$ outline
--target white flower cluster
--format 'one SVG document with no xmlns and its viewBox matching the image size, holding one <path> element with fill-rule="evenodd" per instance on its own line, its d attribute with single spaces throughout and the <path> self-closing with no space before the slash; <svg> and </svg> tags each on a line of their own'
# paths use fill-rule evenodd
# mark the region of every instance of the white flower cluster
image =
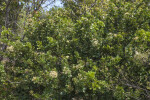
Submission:
<svg viewBox="0 0 150 100">
<path fill-rule="evenodd" d="M 141 63 L 147 63 L 148 61 L 148 53 L 143 53 L 136 51 L 135 52 L 134 58 L 137 62 L 137 60 Z"/>
<path fill-rule="evenodd" d="M 98 40 L 97 39 L 93 39 L 92 42 L 93 47 L 94 46 L 98 46 Z"/>
<path fill-rule="evenodd" d="M 135 37 L 134 40 L 138 40 L 139 38 L 140 37 Z"/>
<path fill-rule="evenodd" d="M 12 46 L 8 46 L 7 49 L 9 51 L 14 51 L 14 47 Z"/>
<path fill-rule="evenodd" d="M 1 62 L 2 64 L 6 64 L 6 62 L 9 62 L 9 59 L 4 57 L 2 61 Z"/>
<path fill-rule="evenodd" d="M 71 41 L 68 40 L 65 42 L 69 43 Z"/>
<path fill-rule="evenodd" d="M 37 79 L 37 77 L 33 77 L 32 80 L 32 81 L 36 81 Z"/>
<path fill-rule="evenodd" d="M 70 58 L 68 57 L 70 56 L 65 56 L 66 59 Z"/>
<path fill-rule="evenodd" d="M 82 69 L 83 67 L 83 65 L 79 64 L 75 65 L 72 67 L 75 69 Z"/>
<path fill-rule="evenodd" d="M 114 37 L 117 37 L 117 34 L 114 34 Z"/>
<path fill-rule="evenodd" d="M 150 2 L 149 1 L 148 6 L 150 6 Z"/>
<path fill-rule="evenodd" d="M 71 71 L 68 67 L 64 67 L 63 72 L 65 74 L 70 74 L 71 72 Z"/>
<path fill-rule="evenodd" d="M 49 73 L 50 77 L 55 78 L 57 78 L 58 74 L 56 71 L 50 71 L 50 75 Z"/>
</svg>

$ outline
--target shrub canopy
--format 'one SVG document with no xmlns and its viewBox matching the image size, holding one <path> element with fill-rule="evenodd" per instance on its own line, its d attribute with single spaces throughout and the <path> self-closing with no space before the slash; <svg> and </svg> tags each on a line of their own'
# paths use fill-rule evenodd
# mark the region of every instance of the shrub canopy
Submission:
<svg viewBox="0 0 150 100">
<path fill-rule="evenodd" d="M 42 12 L 37 12 L 33 17 L 29 17 L 24 31 L 25 37 L 24 39 L 11 33 L 10 29 L 3 28 L 0 40 L 3 43 L 7 44 L 7 48 L 5 52 L 0 52 L 4 56 L 0 66 L 0 97 L 6 99 L 24 100 L 37 99 L 45 100 L 49 99 L 60 100 L 70 100 L 74 98 L 88 100 L 134 100 L 139 99 L 146 100 L 150 99 L 150 63 L 149 65 L 150 57 L 150 8 L 144 1 L 130 2 L 122 0 L 112 0 L 104 2 L 102 7 L 98 4 L 90 8 L 89 5 L 80 7 L 75 2 L 75 10 L 67 6 L 63 8 L 52 8 L 46 15 Z"/>
</svg>

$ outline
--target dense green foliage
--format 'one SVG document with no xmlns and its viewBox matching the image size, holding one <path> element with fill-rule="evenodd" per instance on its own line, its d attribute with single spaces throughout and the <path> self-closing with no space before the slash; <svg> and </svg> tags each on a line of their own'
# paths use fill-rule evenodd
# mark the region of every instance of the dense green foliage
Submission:
<svg viewBox="0 0 150 100">
<path fill-rule="evenodd" d="M 0 51 L 0 54 L 3 55 L 3 59 L 0 64 L 0 99 L 9 100 L 30 100 L 34 99 L 45 100 L 70 100 L 74 99 L 93 100 L 150 100 L 150 25 L 149 27 L 150 19 L 150 9 L 148 4 L 144 1 L 140 0 L 135 2 L 124 0 L 105 0 L 102 2 L 101 0 L 97 0 L 97 3 L 93 1 L 90 2 L 78 3 L 71 1 L 64 1 L 64 8 L 53 8 L 46 13 L 38 11 L 32 16 L 28 16 L 24 30 L 24 38 L 11 32 L 11 29 L 3 27 L 2 30 L 0 39 L 1 43 L 7 45 L 7 48 L 4 52 Z M 89 5 L 93 3 L 93 6 Z"/>
</svg>

